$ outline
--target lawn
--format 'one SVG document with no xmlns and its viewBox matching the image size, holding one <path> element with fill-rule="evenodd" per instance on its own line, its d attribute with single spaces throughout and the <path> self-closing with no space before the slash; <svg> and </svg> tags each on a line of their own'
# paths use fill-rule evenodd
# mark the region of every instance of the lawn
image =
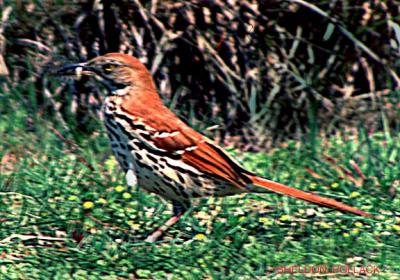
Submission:
<svg viewBox="0 0 400 280">
<path fill-rule="evenodd" d="M 143 243 L 144 237 L 168 218 L 171 213 L 171 206 L 160 198 L 126 186 L 124 178 L 112 156 L 104 130 L 100 125 L 98 132 L 87 138 L 79 137 L 60 128 L 58 124 L 34 113 L 35 108 L 22 105 L 18 98 L 2 95 L 3 114 L 0 119 L 1 156 L 0 191 L 0 279 L 224 279 L 300 279 L 312 276 L 347 279 L 358 277 L 380 279 L 400 279 L 400 199 L 396 194 L 400 181 L 400 136 L 394 132 L 378 133 L 366 132 L 362 127 L 327 137 L 316 137 L 298 142 L 290 141 L 266 153 L 241 153 L 235 149 L 230 151 L 245 167 L 269 178 L 293 186 L 329 196 L 370 212 L 376 216 L 375 220 L 337 212 L 273 194 L 249 194 L 220 199 L 213 198 L 194 201 L 191 211 L 158 242 L 153 244 Z M 361 268 L 375 268 L 372 274 L 366 275 Z M 350 271 L 343 271 L 347 264 Z"/>
</svg>

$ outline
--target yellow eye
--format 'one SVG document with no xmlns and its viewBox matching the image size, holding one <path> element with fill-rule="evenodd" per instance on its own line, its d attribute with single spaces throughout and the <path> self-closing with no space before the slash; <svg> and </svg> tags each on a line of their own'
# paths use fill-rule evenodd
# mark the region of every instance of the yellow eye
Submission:
<svg viewBox="0 0 400 280">
<path fill-rule="evenodd" d="M 103 64 L 103 69 L 106 73 L 110 73 L 115 69 L 115 65 L 109 64 L 105 64 L 104 66 Z"/>
</svg>

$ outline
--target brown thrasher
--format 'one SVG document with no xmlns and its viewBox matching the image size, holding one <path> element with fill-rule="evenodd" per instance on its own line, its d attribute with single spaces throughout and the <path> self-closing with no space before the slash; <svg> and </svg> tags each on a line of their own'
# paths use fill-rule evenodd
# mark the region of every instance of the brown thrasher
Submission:
<svg viewBox="0 0 400 280">
<path fill-rule="evenodd" d="M 368 213 L 340 202 L 296 189 L 260 177 L 244 169 L 237 163 L 220 147 L 190 127 L 181 120 L 163 104 L 158 94 L 152 77 L 144 65 L 137 59 L 129 55 L 117 53 L 111 53 L 95 58 L 87 62 L 65 66 L 58 70 L 57 74 L 79 78 L 83 75 L 92 76 L 106 86 L 108 93 L 103 106 L 104 118 L 113 151 L 119 163 L 127 175 L 128 184 L 138 185 L 146 190 L 157 194 L 173 202 L 173 216 L 161 227 L 150 235 L 146 240 L 155 241 L 168 228 L 177 222 L 181 216 L 189 206 L 191 198 L 214 196 L 224 196 L 253 191 L 252 186 L 304 200 L 320 205 L 355 214 L 370 217 Z"/>
</svg>

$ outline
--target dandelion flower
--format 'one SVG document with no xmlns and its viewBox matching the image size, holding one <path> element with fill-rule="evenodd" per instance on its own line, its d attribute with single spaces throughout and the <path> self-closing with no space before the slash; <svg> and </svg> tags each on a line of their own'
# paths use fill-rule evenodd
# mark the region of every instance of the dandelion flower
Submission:
<svg viewBox="0 0 400 280">
<path fill-rule="evenodd" d="M 200 234 L 196 234 L 193 239 L 196 240 L 203 241 L 201 240 L 206 240 L 207 238 L 205 234 L 199 233 Z"/>
<path fill-rule="evenodd" d="M 288 216 L 290 215 L 283 215 L 278 219 L 281 221 L 288 221 L 290 217 Z"/>
<path fill-rule="evenodd" d="M 120 186 L 117 186 L 113 189 L 117 192 L 123 192 L 125 188 L 123 187 L 125 186 L 118 185 Z"/>
<path fill-rule="evenodd" d="M 141 225 L 132 221 L 128 221 L 127 223 L 131 228 L 133 230 L 139 230 L 141 226 Z"/>
<path fill-rule="evenodd" d="M 393 225 L 392 227 L 395 231 L 399 231 L 400 233 L 400 225 Z"/>
<path fill-rule="evenodd" d="M 104 162 L 104 166 L 105 165 L 107 169 L 111 169 L 115 168 L 118 164 L 118 163 L 113 156 L 111 156 Z"/>
<path fill-rule="evenodd" d="M 107 202 L 107 200 L 103 198 L 99 198 L 97 201 L 97 203 L 102 204 L 106 204 Z"/>
<path fill-rule="evenodd" d="M 355 235 L 359 234 L 359 229 L 357 228 L 355 228 L 350 231 L 351 235 Z"/>
<path fill-rule="evenodd" d="M 358 229 L 359 228 L 363 227 L 363 223 L 359 222 L 355 222 L 354 226 L 355 225 Z"/>
<path fill-rule="evenodd" d="M 360 193 L 355 191 L 350 194 L 350 198 L 354 198 L 360 196 Z"/>
<path fill-rule="evenodd" d="M 123 198 L 126 199 L 130 199 L 132 196 L 130 193 L 126 192 L 125 191 L 122 195 Z"/>
<path fill-rule="evenodd" d="M 94 203 L 90 201 L 85 201 L 83 204 L 83 208 L 86 209 L 90 209 L 94 207 Z"/>
<path fill-rule="evenodd" d="M 262 224 L 267 226 L 268 225 L 272 225 L 273 223 L 274 222 L 270 219 L 266 217 L 261 217 L 260 219 L 259 217 L 259 222 L 262 223 Z"/>
<path fill-rule="evenodd" d="M 335 182 L 331 184 L 331 188 L 334 189 L 338 188 L 339 186 L 340 185 L 336 182 Z"/>
<path fill-rule="evenodd" d="M 323 221 L 323 222 L 320 223 L 320 226 L 323 228 L 327 229 L 331 228 L 331 225 L 328 223 Z"/>
</svg>

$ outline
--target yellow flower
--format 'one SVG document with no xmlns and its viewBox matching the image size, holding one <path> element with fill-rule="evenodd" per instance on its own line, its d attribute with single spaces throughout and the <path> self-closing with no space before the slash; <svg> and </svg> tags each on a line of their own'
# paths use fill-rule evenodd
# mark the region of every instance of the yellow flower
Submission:
<svg viewBox="0 0 400 280">
<path fill-rule="evenodd" d="M 274 222 L 270 219 L 266 217 L 261 217 L 260 219 L 259 217 L 259 222 L 263 224 L 264 225 L 272 225 L 273 223 Z"/>
<path fill-rule="evenodd" d="M 127 223 L 131 228 L 131 229 L 135 230 L 139 230 L 141 226 L 140 224 L 136 223 L 135 223 L 132 221 L 128 221 Z"/>
<path fill-rule="evenodd" d="M 399 231 L 400 233 L 400 225 L 393 225 L 392 227 L 395 231 Z"/>
<path fill-rule="evenodd" d="M 132 196 L 130 193 L 126 192 L 125 191 L 122 195 L 124 199 L 130 199 Z"/>
<path fill-rule="evenodd" d="M 90 209 L 94 207 L 94 203 L 90 201 L 87 201 L 83 203 L 83 208 L 86 209 Z"/>
<path fill-rule="evenodd" d="M 331 228 L 331 225 L 326 222 L 322 221 L 320 224 L 321 227 L 327 229 Z"/>
<path fill-rule="evenodd" d="M 350 231 L 351 235 L 357 235 L 359 233 L 359 229 L 357 228 L 355 228 Z"/>
<path fill-rule="evenodd" d="M 283 215 L 278 219 L 281 221 L 288 221 L 290 217 L 289 215 Z"/>
<path fill-rule="evenodd" d="M 359 196 L 360 194 L 361 193 L 355 191 L 350 194 L 350 198 L 354 198 Z"/>
<path fill-rule="evenodd" d="M 349 233 L 343 233 L 343 237 L 348 238 L 350 236 Z"/>
<path fill-rule="evenodd" d="M 339 187 L 339 184 L 336 182 L 335 182 L 331 184 L 331 188 L 334 189 Z"/>
<path fill-rule="evenodd" d="M 106 204 L 107 202 L 107 200 L 103 198 L 99 198 L 97 201 L 97 203 L 102 204 Z"/>
<path fill-rule="evenodd" d="M 196 234 L 193 239 L 196 240 L 203 241 L 201 240 L 206 240 L 207 238 L 205 234 L 199 233 L 200 234 Z"/>
<path fill-rule="evenodd" d="M 354 225 L 359 228 L 363 227 L 363 223 L 359 222 L 355 222 L 355 224 Z"/>
<path fill-rule="evenodd" d="M 78 200 L 78 197 L 76 195 L 73 195 L 69 196 L 68 200 L 70 201 L 74 201 Z"/>
<path fill-rule="evenodd" d="M 125 188 L 123 188 L 125 187 L 120 185 L 118 186 L 117 186 L 114 188 L 116 192 L 123 192 Z"/>
<path fill-rule="evenodd" d="M 118 163 L 113 156 L 111 156 L 104 162 L 104 166 L 105 165 L 107 169 L 112 169 L 118 165 Z"/>
</svg>

